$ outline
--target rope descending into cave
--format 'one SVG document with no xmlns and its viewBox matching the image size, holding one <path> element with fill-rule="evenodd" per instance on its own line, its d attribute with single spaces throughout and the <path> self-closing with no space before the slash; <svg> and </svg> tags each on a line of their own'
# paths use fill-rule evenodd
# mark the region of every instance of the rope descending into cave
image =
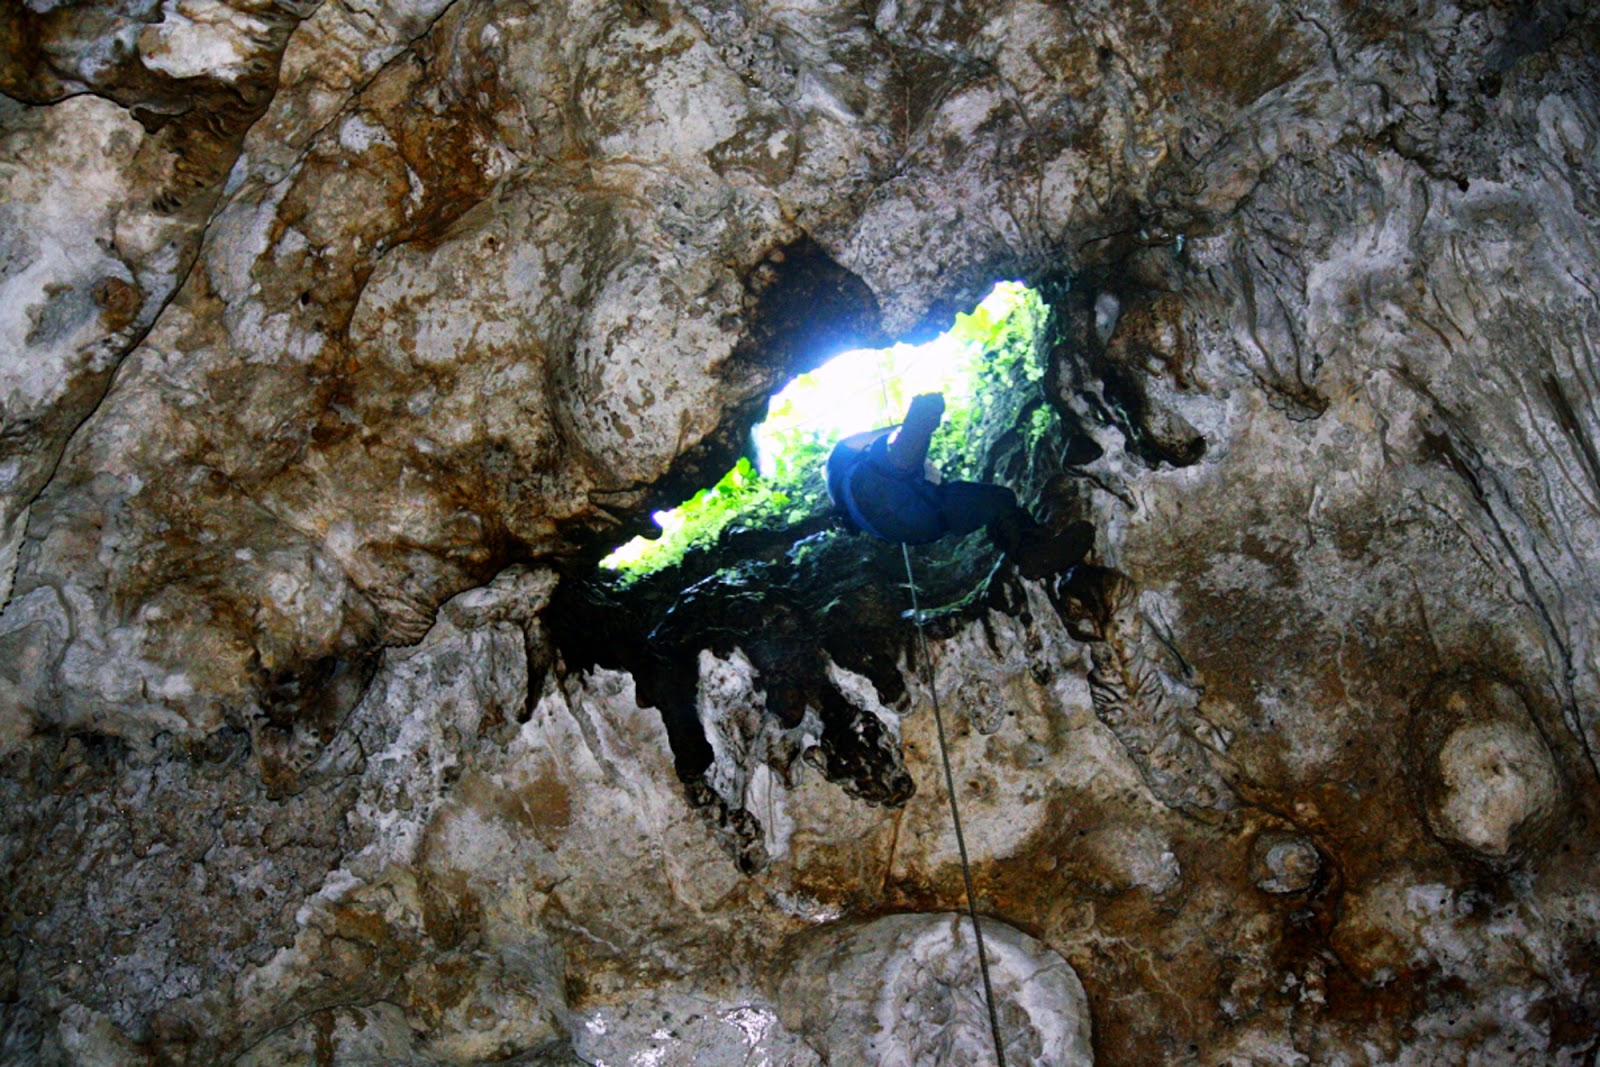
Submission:
<svg viewBox="0 0 1600 1067">
<path fill-rule="evenodd" d="M 918 594 L 908 546 L 902 542 L 902 547 L 918 640 L 935 721 L 938 743 L 963 876 L 969 913 L 972 923 L 984 995 L 998 1067 L 1006 1067 L 1006 1063 L 997 1010 L 992 987 L 959 810 L 940 704 L 918 599 Z"/>
</svg>

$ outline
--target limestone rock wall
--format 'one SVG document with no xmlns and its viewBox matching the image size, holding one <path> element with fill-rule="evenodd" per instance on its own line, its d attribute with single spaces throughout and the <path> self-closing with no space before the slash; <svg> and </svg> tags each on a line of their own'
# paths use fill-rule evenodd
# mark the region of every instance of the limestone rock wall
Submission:
<svg viewBox="0 0 1600 1067">
<path fill-rule="evenodd" d="M 649 509 L 719 475 L 776 383 L 848 344 L 930 334 L 1002 276 L 1045 283 L 1055 305 L 1048 446 L 1008 473 L 1048 512 L 1097 524 L 1091 566 L 1040 584 L 1010 574 L 932 633 L 930 674 L 953 719 L 953 756 L 1012 1062 L 1132 1064 L 1592 1064 L 1600 1046 L 1600 354 L 1600 24 L 1586 4 L 1247 2 L 524 3 L 519 0 L 26 0 L 0 16 L 0 1061 L 24 1063 L 972 1063 L 985 1048 L 923 673 L 889 582 L 793 646 L 756 648 L 761 626 L 671 634 L 692 666 L 652 669 L 648 646 L 581 664 L 563 651 L 612 634 L 564 607 L 595 553 L 644 526 Z M 773 715 L 782 652 L 794 648 L 823 695 Z M 857 575 L 893 575 L 871 548 L 844 547 Z"/>
</svg>

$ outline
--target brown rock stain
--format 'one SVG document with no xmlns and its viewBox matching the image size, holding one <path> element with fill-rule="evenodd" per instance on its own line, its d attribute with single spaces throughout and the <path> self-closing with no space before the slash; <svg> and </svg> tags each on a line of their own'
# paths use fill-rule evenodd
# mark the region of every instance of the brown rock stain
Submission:
<svg viewBox="0 0 1600 1067">
<path fill-rule="evenodd" d="M 573 815 L 572 797 L 564 779 L 552 767 L 543 767 L 538 776 L 509 795 L 507 801 L 511 814 L 546 847 L 554 849 L 558 846 L 561 837 L 571 823 Z"/>
<path fill-rule="evenodd" d="M 1311 48 L 1299 27 L 1286 24 L 1284 17 L 1262 3 L 1199 3 L 1177 7 L 1173 10 L 1167 91 L 1178 98 L 1198 88 L 1215 92 L 1237 107 L 1245 106 L 1308 70 L 1313 64 Z"/>
</svg>

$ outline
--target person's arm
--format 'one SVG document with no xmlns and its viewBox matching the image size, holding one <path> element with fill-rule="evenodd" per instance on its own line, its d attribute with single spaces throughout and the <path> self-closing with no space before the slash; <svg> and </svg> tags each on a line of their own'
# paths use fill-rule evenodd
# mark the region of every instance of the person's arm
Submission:
<svg viewBox="0 0 1600 1067">
<path fill-rule="evenodd" d="M 902 472 L 919 471 L 923 469 L 931 438 L 942 418 L 944 403 L 941 393 L 916 395 L 912 400 L 905 420 L 896 436 L 887 446 L 890 465 Z"/>
<path fill-rule="evenodd" d="M 864 451 L 868 448 L 879 438 L 892 432 L 897 427 L 891 426 L 883 428 L 859 432 L 839 440 L 835 447 L 841 447 L 853 451 Z"/>
</svg>

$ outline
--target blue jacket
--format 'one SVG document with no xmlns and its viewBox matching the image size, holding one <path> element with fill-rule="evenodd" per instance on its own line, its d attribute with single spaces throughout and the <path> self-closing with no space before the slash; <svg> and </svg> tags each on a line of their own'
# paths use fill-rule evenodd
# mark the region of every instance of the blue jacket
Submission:
<svg viewBox="0 0 1600 1067">
<path fill-rule="evenodd" d="M 947 533 L 940 486 L 929 479 L 922 463 L 908 471 L 896 468 L 889 459 L 889 440 L 894 427 L 846 437 L 835 446 L 828 458 L 826 469 L 828 495 L 852 526 L 885 540 L 913 544 L 932 542 Z"/>
</svg>

